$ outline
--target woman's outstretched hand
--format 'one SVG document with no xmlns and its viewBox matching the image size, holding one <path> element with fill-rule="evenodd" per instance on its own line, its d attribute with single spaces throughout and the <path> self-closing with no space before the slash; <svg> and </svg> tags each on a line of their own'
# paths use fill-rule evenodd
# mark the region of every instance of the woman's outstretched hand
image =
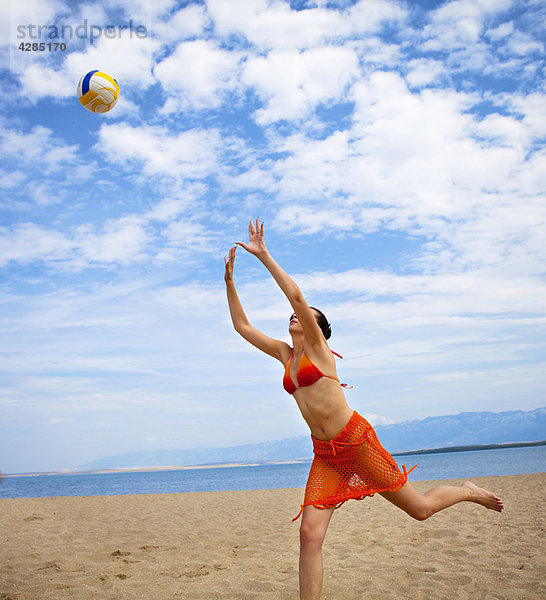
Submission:
<svg viewBox="0 0 546 600">
<path fill-rule="evenodd" d="M 228 256 L 224 256 L 225 264 L 225 272 L 224 279 L 226 284 L 233 282 L 233 271 L 235 259 L 236 245 L 229 250 Z"/>
<path fill-rule="evenodd" d="M 264 223 L 260 223 L 258 217 L 256 220 L 256 225 L 251 219 L 249 226 L 249 240 L 248 244 L 241 242 L 236 242 L 236 244 L 242 247 L 247 251 L 257 257 L 267 252 L 267 249 L 265 245 L 263 232 L 264 228 Z"/>
</svg>

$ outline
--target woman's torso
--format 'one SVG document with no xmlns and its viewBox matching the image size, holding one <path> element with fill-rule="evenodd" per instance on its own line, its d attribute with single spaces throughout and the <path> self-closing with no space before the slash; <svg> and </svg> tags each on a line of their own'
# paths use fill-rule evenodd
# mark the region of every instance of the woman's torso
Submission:
<svg viewBox="0 0 546 600">
<path fill-rule="evenodd" d="M 296 388 L 292 394 L 304 419 L 310 428 L 312 435 L 318 439 L 331 440 L 343 429 L 350 419 L 353 413 L 346 401 L 344 392 L 337 378 L 335 367 L 335 361 L 329 350 L 316 351 L 307 347 L 304 351 L 306 356 L 315 368 L 324 374 L 310 385 L 298 386 L 298 372 L 303 352 L 299 351 L 284 361 L 285 366 L 290 360 L 288 374 Z"/>
</svg>

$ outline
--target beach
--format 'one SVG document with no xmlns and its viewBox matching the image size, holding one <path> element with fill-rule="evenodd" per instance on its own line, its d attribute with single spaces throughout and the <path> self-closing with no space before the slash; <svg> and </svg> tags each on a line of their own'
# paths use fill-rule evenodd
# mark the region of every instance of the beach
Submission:
<svg viewBox="0 0 546 600">
<path fill-rule="evenodd" d="M 272 490 L 119 496 L 98 496 L 0 500 L 0 600 L 53 600 L 76 599 L 126 600 L 298 599 L 298 546 L 299 524 L 290 520 L 299 512 L 303 489 Z M 333 517 L 324 546 L 324 600 L 432 600 L 461 599 L 486 600 L 542 600 L 545 596 L 546 548 L 544 532 L 544 492 L 546 477 L 542 474 L 475 478 L 476 484 L 498 493 L 506 507 L 502 515 L 470 503 L 462 503 L 419 523 L 378 496 L 345 504 Z M 420 492 L 439 484 L 460 484 L 461 480 L 413 483 Z"/>
</svg>

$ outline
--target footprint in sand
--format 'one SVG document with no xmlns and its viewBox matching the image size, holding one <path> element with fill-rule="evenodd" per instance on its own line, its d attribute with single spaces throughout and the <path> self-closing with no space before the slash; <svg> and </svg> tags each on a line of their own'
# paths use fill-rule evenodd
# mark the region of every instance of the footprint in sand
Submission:
<svg viewBox="0 0 546 600">
<path fill-rule="evenodd" d="M 46 570 L 53 570 L 57 572 L 63 571 L 62 570 L 62 569 L 59 564 L 58 564 L 54 562 L 48 562 L 42 567 L 38 568 L 39 571 Z"/>
<path fill-rule="evenodd" d="M 128 552 L 124 552 L 120 550 L 117 550 L 113 552 L 112 551 L 111 556 L 116 557 L 121 557 L 128 556 L 132 553 Z"/>
<path fill-rule="evenodd" d="M 204 565 L 198 569 L 194 570 L 191 570 L 184 573 L 183 574 L 185 577 L 192 578 L 204 576 L 211 574 L 206 565 Z"/>
<path fill-rule="evenodd" d="M 146 552 L 150 552 L 150 551 L 159 549 L 159 546 L 155 545 L 144 545 L 140 547 L 139 546 L 139 550 Z"/>
</svg>

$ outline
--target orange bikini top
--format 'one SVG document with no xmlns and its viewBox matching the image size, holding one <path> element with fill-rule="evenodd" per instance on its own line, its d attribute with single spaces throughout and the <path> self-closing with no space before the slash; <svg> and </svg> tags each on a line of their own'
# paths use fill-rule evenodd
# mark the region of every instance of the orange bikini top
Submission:
<svg viewBox="0 0 546 600">
<path fill-rule="evenodd" d="M 290 357 L 286 364 L 283 380 L 283 387 L 289 394 L 293 394 L 298 387 L 306 387 L 313 384 L 323 377 L 329 378 L 339 382 L 339 380 L 335 377 L 323 374 L 310 360 L 303 351 L 299 364 L 296 376 L 298 385 L 295 385 L 290 375 L 290 367 L 293 354 Z M 332 351 L 332 353 L 340 358 L 344 358 L 342 356 Z M 339 384 L 346 388 L 348 384 Z"/>
</svg>

